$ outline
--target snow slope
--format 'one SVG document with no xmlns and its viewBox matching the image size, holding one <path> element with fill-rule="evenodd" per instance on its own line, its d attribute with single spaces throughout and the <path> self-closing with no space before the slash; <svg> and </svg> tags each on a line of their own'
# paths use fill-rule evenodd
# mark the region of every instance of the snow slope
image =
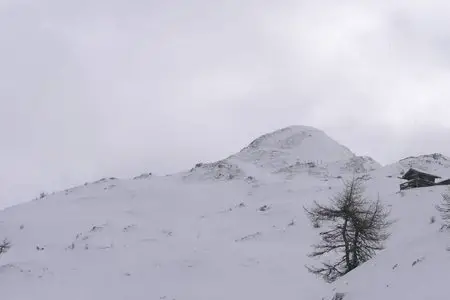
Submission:
<svg viewBox="0 0 450 300">
<path fill-rule="evenodd" d="M 198 165 L 190 171 L 163 177 L 144 175 L 131 180 L 106 179 L 51 195 L 39 200 L 0 211 L 0 238 L 7 237 L 13 242 L 12 250 L 0 257 L 0 289 L 2 299 L 64 300 L 81 299 L 163 299 L 172 300 L 259 299 L 329 299 L 337 291 L 347 293 L 348 299 L 381 299 L 369 297 L 382 294 L 383 299 L 399 299 L 399 292 L 408 284 L 426 286 L 428 273 L 416 272 L 422 268 L 439 273 L 441 269 L 434 264 L 447 256 L 445 236 L 439 232 L 439 221 L 430 225 L 430 217 L 436 214 L 434 207 L 446 187 L 437 187 L 398 192 L 399 176 L 405 167 L 403 161 L 383 168 L 370 158 L 356 156 L 318 130 L 297 125 L 261 137 L 238 153 L 215 163 Z M 303 208 L 315 201 L 324 202 L 342 188 L 342 178 L 352 177 L 355 173 L 367 175 L 367 194 L 371 197 L 380 196 L 381 200 L 392 208 L 393 217 L 397 219 L 385 252 L 331 286 L 307 272 L 304 265 L 314 263 L 307 255 L 321 230 L 312 228 L 305 216 Z M 413 158 L 421 168 L 429 167 L 444 174 L 448 170 L 441 156 L 427 163 L 428 157 Z M 408 299 L 443 299 L 445 289 L 436 289 L 433 298 L 425 298 L 418 292 Z M 411 268 L 411 261 L 426 255 L 427 259 Z M 388 284 L 395 289 L 380 288 Z M 395 263 L 400 265 L 392 271 Z M 411 281 L 405 284 L 404 277 Z"/>
<path fill-rule="evenodd" d="M 0 288 L 5 299 L 250 299 L 274 299 L 283 294 L 294 300 L 299 294 L 312 297 L 324 285 L 303 272 L 304 258 L 309 245 L 303 241 L 313 238 L 308 225 L 299 214 L 302 210 L 301 193 L 295 190 L 280 197 L 277 188 L 253 188 L 245 183 L 183 184 L 172 179 L 154 178 L 149 180 L 103 182 L 71 190 L 68 195 L 60 194 L 5 210 L 1 215 L 0 232 L 11 239 L 14 245 L 10 252 L 1 257 Z M 259 209 L 265 205 L 269 207 L 265 212 Z"/>
</svg>

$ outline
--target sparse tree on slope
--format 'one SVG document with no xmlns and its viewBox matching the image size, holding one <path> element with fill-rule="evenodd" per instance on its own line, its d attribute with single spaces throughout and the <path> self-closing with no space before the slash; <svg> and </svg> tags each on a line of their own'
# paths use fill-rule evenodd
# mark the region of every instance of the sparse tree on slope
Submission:
<svg viewBox="0 0 450 300">
<path fill-rule="evenodd" d="M 308 255 L 311 257 L 318 257 L 334 253 L 338 254 L 334 262 L 323 262 L 322 267 L 307 267 L 310 272 L 323 277 L 326 281 L 331 282 L 351 271 L 374 256 L 377 250 L 382 250 L 384 242 L 391 235 L 386 231 L 392 222 L 388 219 L 389 213 L 383 206 L 379 200 L 372 202 L 364 197 L 364 190 L 361 178 L 355 178 L 350 181 L 345 182 L 345 186 L 343 191 L 332 198 L 329 206 L 320 205 L 316 201 L 314 206 L 311 210 L 305 209 L 312 223 L 330 222 L 330 226 L 325 226 L 324 231 L 320 232 L 321 240 L 319 244 L 313 245 L 314 251 Z"/>
<path fill-rule="evenodd" d="M 450 228 L 450 194 L 447 193 L 442 195 L 442 200 L 440 204 L 436 206 L 436 208 L 441 215 L 441 217 L 444 222 L 443 228 Z"/>
</svg>

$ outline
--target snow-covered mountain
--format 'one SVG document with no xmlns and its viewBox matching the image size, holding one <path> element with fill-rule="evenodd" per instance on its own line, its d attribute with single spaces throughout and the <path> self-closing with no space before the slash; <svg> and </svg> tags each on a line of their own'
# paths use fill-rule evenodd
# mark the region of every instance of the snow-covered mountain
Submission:
<svg viewBox="0 0 450 300">
<path fill-rule="evenodd" d="M 358 157 L 347 148 L 332 139 L 322 131 L 309 126 L 291 126 L 264 135 L 256 139 L 238 153 L 214 163 L 198 164 L 183 177 L 188 179 L 201 180 L 238 180 L 245 179 L 249 181 L 260 180 L 265 180 L 268 176 L 272 178 L 275 174 L 292 176 L 303 173 L 315 174 L 322 177 L 335 176 L 340 176 L 342 172 L 347 173 L 360 173 L 379 169 L 381 165 L 369 157 Z"/>
<path fill-rule="evenodd" d="M 307 163 L 311 162 L 317 164 L 351 159 L 356 156 L 349 149 L 338 143 L 325 134 L 324 132 L 314 128 L 305 126 L 292 126 L 262 136 L 256 139 L 237 154 L 232 156 L 232 158 L 251 163 L 260 167 L 275 170 L 297 163 Z"/>
<path fill-rule="evenodd" d="M 450 253 L 446 249 L 450 241 L 449 233 L 439 232 L 440 220 L 434 207 L 447 187 L 430 187 L 399 192 L 400 177 L 410 166 L 450 178 L 448 157 L 437 154 L 409 158 L 384 167 L 369 157 L 357 156 L 319 130 L 304 126 L 293 126 L 259 137 L 239 152 L 217 162 L 199 164 L 189 171 L 162 177 L 144 174 L 133 179 L 106 179 L 50 195 L 37 200 L 0 211 L 0 239 L 8 237 L 12 243 L 12 249 L 0 257 L 0 298 L 5 299 L 66 299 L 129 299 L 204 300 L 234 299 L 330 299 L 337 293 L 345 294 L 344 299 L 447 299 L 443 276 Z M 315 262 L 306 256 L 311 250 L 310 245 L 317 241 L 320 230 L 312 227 L 305 216 L 303 207 L 309 205 L 315 200 L 324 202 L 342 188 L 342 179 L 366 173 L 367 196 L 378 197 L 392 209 L 392 215 L 396 220 L 385 251 L 330 286 L 309 273 L 303 265 Z M 429 221 L 436 216 L 436 222 Z"/>
</svg>

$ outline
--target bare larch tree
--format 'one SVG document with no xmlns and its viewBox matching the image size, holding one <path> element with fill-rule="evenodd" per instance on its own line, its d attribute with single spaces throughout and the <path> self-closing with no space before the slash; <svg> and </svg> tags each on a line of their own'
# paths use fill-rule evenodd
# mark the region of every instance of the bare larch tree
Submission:
<svg viewBox="0 0 450 300">
<path fill-rule="evenodd" d="M 322 276 L 327 282 L 332 282 L 349 272 L 373 257 L 378 250 L 382 250 L 384 242 L 390 235 L 387 231 L 388 227 L 393 223 L 388 219 L 389 213 L 381 203 L 379 199 L 376 201 L 370 201 L 364 197 L 364 189 L 361 178 L 354 178 L 346 182 L 343 191 L 331 198 L 331 202 L 329 206 L 325 206 L 314 202 L 314 207 L 309 210 L 305 208 L 307 214 L 313 224 L 326 222 L 331 223 L 320 234 L 321 242 L 317 244 L 313 245 L 314 251 L 308 255 L 311 257 L 318 257 L 330 254 L 338 254 L 333 262 L 323 262 L 321 267 L 307 266 L 308 270 L 314 274 Z"/>
<path fill-rule="evenodd" d="M 442 194 L 442 200 L 440 204 L 436 206 L 436 208 L 440 214 L 442 219 L 444 222 L 443 228 L 450 228 L 450 194 L 448 193 L 444 194 Z"/>
</svg>

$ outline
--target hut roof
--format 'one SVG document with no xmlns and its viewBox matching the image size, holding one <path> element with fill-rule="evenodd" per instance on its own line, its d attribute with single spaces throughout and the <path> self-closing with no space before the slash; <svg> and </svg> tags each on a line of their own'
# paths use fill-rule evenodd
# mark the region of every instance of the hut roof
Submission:
<svg viewBox="0 0 450 300">
<path fill-rule="evenodd" d="M 414 175 L 423 175 L 427 177 L 433 178 L 435 179 L 440 178 L 442 177 L 438 176 L 421 171 L 420 171 L 416 169 L 411 168 L 400 178 L 408 180 L 412 179 Z"/>
</svg>

